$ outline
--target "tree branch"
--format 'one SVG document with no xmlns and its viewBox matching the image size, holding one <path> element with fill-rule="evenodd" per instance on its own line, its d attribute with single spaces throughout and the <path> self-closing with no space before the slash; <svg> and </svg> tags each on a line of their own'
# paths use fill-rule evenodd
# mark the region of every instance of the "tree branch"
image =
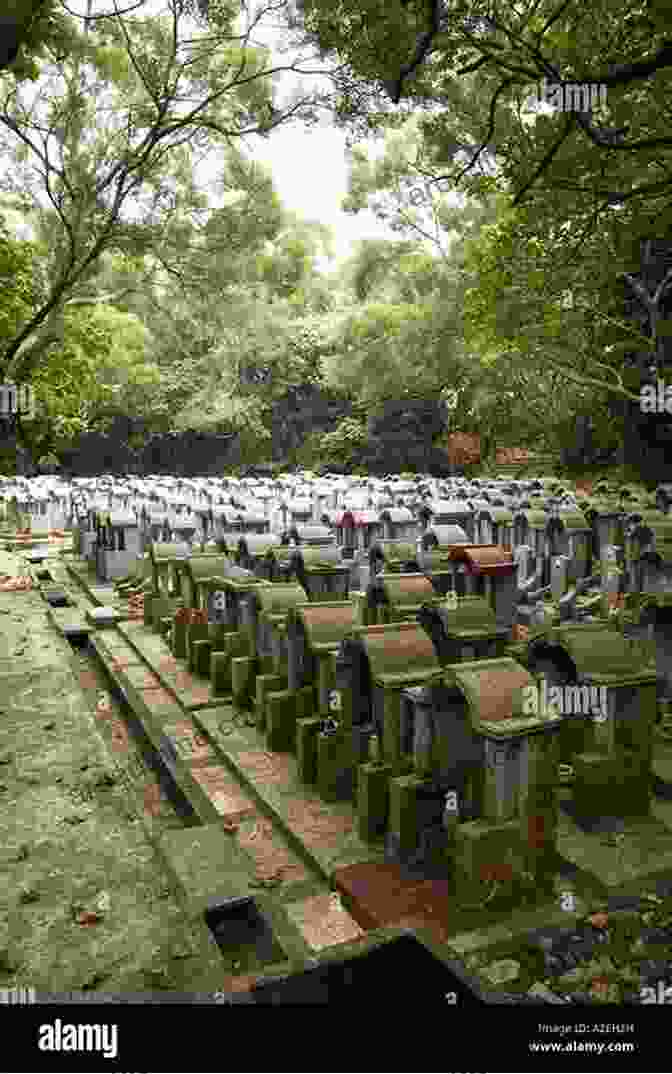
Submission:
<svg viewBox="0 0 672 1074">
<path fill-rule="evenodd" d="M 515 206 L 519 205 L 527 192 L 548 167 L 560 148 L 567 138 L 574 124 L 575 113 L 569 113 L 565 119 L 564 128 L 556 142 L 551 145 L 529 179 L 517 193 L 514 198 L 512 204 Z"/>
<path fill-rule="evenodd" d="M 415 51 L 411 60 L 402 67 L 397 80 L 393 82 L 383 82 L 383 86 L 388 92 L 394 104 L 399 104 L 405 79 L 422 64 L 429 52 L 433 41 L 439 32 L 441 20 L 441 0 L 431 0 L 431 10 L 430 15 L 431 23 L 429 28 L 417 36 Z"/>
</svg>

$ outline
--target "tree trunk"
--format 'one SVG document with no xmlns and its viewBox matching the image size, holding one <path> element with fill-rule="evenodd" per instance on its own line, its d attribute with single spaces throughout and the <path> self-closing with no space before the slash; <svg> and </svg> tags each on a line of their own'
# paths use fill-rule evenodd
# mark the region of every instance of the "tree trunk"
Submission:
<svg viewBox="0 0 672 1074">
<path fill-rule="evenodd" d="M 669 317 L 672 306 L 672 241 L 648 239 L 641 243 L 641 267 L 637 276 L 627 273 L 623 275 L 629 293 L 635 301 L 634 305 L 626 300 L 626 315 L 629 320 L 636 320 L 641 330 L 651 338 L 650 350 L 640 351 L 629 356 L 631 364 L 638 370 L 641 386 L 655 383 L 657 379 L 672 383 L 665 372 L 672 369 L 672 337 L 663 330 L 663 322 Z M 635 402 L 614 400 L 608 407 L 620 423 L 623 431 L 622 443 L 611 462 L 633 466 L 648 482 L 669 480 L 672 472 L 672 416 L 664 413 L 643 414 Z"/>
</svg>

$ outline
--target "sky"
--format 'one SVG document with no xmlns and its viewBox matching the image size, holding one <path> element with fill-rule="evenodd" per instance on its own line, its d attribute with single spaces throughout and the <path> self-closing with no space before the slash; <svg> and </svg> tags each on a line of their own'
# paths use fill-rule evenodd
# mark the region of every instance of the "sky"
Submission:
<svg viewBox="0 0 672 1074">
<path fill-rule="evenodd" d="M 318 268 L 330 269 L 351 254 L 355 240 L 367 238 L 386 238 L 397 241 L 399 236 L 367 209 L 354 215 L 344 213 L 340 207 L 348 189 L 348 166 L 346 158 L 346 133 L 332 126 L 327 115 L 323 115 L 319 126 L 308 128 L 300 122 L 283 123 L 265 139 L 252 137 L 246 140 L 246 151 L 257 160 L 270 167 L 277 192 L 284 206 L 306 219 L 317 220 L 331 227 L 333 234 L 334 259 L 332 263 L 318 260 Z M 279 52 L 285 39 L 281 24 L 263 19 L 254 30 L 253 38 L 254 44 L 263 44 L 272 50 L 274 66 L 284 66 L 295 57 Z M 298 87 L 307 90 L 313 86 L 324 91 L 328 87 L 324 79 L 306 77 L 299 80 L 295 73 L 279 75 L 276 79 L 276 97 L 279 107 L 284 107 Z M 312 55 L 307 65 L 313 72 L 322 65 Z M 367 146 L 372 157 L 378 153 L 378 144 L 370 140 Z"/>
<path fill-rule="evenodd" d="M 352 215 L 341 212 L 340 203 L 347 192 L 348 172 L 345 154 L 345 132 L 333 129 L 316 128 L 309 131 L 299 125 L 275 129 L 266 143 L 260 139 L 250 140 L 251 154 L 257 159 L 270 167 L 276 189 L 285 207 L 295 211 L 305 218 L 318 220 L 333 228 L 335 263 L 350 255 L 354 241 L 365 238 L 386 238 L 398 240 L 399 236 L 383 225 L 369 209 Z"/>
</svg>

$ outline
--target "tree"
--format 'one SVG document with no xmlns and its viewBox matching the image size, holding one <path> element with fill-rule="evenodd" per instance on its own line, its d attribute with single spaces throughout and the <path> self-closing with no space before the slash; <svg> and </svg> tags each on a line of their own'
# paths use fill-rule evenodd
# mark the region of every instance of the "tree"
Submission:
<svg viewBox="0 0 672 1074">
<path fill-rule="evenodd" d="M 618 451 L 622 462 L 637 459 L 644 470 L 652 465 L 650 442 L 664 439 L 665 415 L 641 421 L 640 388 L 651 379 L 651 367 L 665 368 L 670 352 L 663 347 L 668 324 L 664 314 L 666 267 L 651 279 L 635 235 L 626 224 L 620 233 L 609 227 L 594 231 L 590 225 L 577 235 L 568 227 L 548 224 L 547 234 L 541 236 L 541 220 L 529 207 L 510 208 L 468 244 L 468 262 L 475 275 L 474 286 L 467 292 L 465 306 L 465 334 L 469 347 L 495 347 L 519 354 L 519 360 L 553 374 L 553 417 L 549 425 L 552 445 L 571 448 L 577 415 L 585 417 L 592 429 L 595 449 Z M 644 316 L 628 320 L 625 297 L 640 291 Z"/>
<path fill-rule="evenodd" d="M 4 216 L 0 216 L 0 338 L 11 338 L 31 314 L 39 298 L 39 281 L 36 268 L 37 252 L 33 243 L 16 239 L 12 234 Z"/>
<path fill-rule="evenodd" d="M 667 6 L 660 2 L 602 0 L 589 7 L 577 1 L 529 0 L 521 5 L 491 5 L 486 16 L 479 3 L 442 0 L 341 0 L 335 9 L 330 0 L 305 0 L 299 6 L 307 39 L 317 39 L 326 53 L 336 52 L 345 63 L 340 80 L 342 121 L 374 119 L 374 126 L 395 123 L 399 115 L 391 108 L 380 110 L 381 94 L 394 103 L 423 109 L 423 133 L 444 168 L 444 178 L 474 194 L 487 188 L 494 168 L 519 203 L 528 198 L 541 199 L 550 189 L 561 193 L 578 205 L 595 199 L 601 208 L 635 198 L 661 208 L 669 198 L 672 170 L 669 82 L 672 65 L 672 37 Z M 590 82 L 606 86 L 608 102 L 601 110 L 543 113 L 529 103 L 543 81 Z M 378 88 L 378 100 L 363 89 Z"/>
<path fill-rule="evenodd" d="M 46 299 L 13 337 L 3 341 L 2 373 L 21 382 L 31 375 L 46 349 L 60 338 L 62 304 L 91 276 L 104 250 L 115 250 L 138 257 L 153 247 L 172 219 L 172 240 L 179 241 L 181 226 L 177 191 L 200 152 L 215 145 L 229 147 L 246 134 L 267 132 L 292 116 L 301 115 L 302 100 L 283 112 L 273 106 L 271 73 L 266 51 L 250 43 L 251 27 L 241 35 L 233 31 L 234 5 L 220 6 L 206 28 L 195 31 L 180 0 L 167 0 L 163 14 L 150 17 L 114 15 L 98 20 L 89 34 L 78 34 L 72 53 L 40 80 L 38 97 L 10 84 L 0 89 L 0 125 L 5 129 L 5 149 L 13 151 L 15 169 L 3 184 L 27 210 L 39 203 L 52 213 L 53 281 Z M 204 196 L 192 186 L 188 193 L 192 206 L 204 208 Z"/>
<path fill-rule="evenodd" d="M 157 366 L 146 359 L 146 350 L 149 342 L 145 328 L 133 314 L 123 313 L 109 306 L 96 304 L 91 306 L 67 306 L 64 316 L 64 337 L 62 346 L 49 352 L 48 359 L 39 365 L 32 382 L 36 406 L 36 417 L 24 428 L 34 456 L 48 450 L 58 450 L 91 428 L 104 426 L 106 418 L 131 406 L 142 409 L 143 392 L 155 390 L 160 378 Z"/>
<path fill-rule="evenodd" d="M 351 199 L 355 207 L 381 189 L 403 227 L 423 226 L 421 212 L 432 206 L 432 187 L 482 199 L 497 190 L 503 195 L 502 212 L 512 211 L 509 220 L 492 222 L 498 235 L 482 236 L 482 259 L 466 299 L 467 347 L 505 354 L 507 362 L 532 361 L 555 381 L 564 400 L 552 438 L 571 434 L 571 408 L 588 415 L 603 441 L 627 440 L 629 457 L 649 466 L 651 438 L 669 448 L 670 424 L 663 415 L 642 423 L 638 399 L 653 359 L 662 378 L 672 355 L 660 342 L 666 321 L 665 302 L 633 326 L 624 315 L 624 287 L 650 305 L 654 292 L 644 295 L 642 277 L 647 270 L 639 252 L 669 234 L 672 163 L 670 72 L 672 57 L 669 16 L 663 5 L 604 1 L 590 8 L 575 2 L 490 6 L 486 16 L 477 4 L 419 3 L 340 3 L 336 12 L 322 0 L 300 4 L 306 36 L 318 39 L 327 54 L 336 51 L 345 64 L 341 84 L 341 122 L 355 132 L 391 130 L 390 147 L 373 166 L 360 150 L 355 150 Z M 606 86 L 607 102 L 587 110 L 575 101 L 573 111 L 552 113 L 532 101 L 543 79 L 568 82 L 593 81 Z M 412 107 L 420 140 L 405 136 Z M 488 248 L 500 250 L 486 269 Z"/>
<path fill-rule="evenodd" d="M 72 44 L 75 22 L 65 12 L 60 0 L 5 0 L 4 9 L 0 14 L 0 77 L 12 77 L 15 81 L 34 80 L 39 76 L 39 61 L 50 58 L 58 60 L 67 54 Z"/>
</svg>

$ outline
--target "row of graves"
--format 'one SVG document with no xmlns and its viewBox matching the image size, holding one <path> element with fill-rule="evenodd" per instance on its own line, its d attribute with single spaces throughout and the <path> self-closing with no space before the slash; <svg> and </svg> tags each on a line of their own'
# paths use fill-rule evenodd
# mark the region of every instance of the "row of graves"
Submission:
<svg viewBox="0 0 672 1074">
<path fill-rule="evenodd" d="M 472 907 L 487 900 L 494 887 L 541 900 L 553 891 L 557 872 L 558 784 L 565 780 L 572 791 L 567 808 L 583 826 L 648 815 L 654 781 L 652 762 L 656 724 L 669 719 L 672 681 L 672 485 L 654 492 L 600 485 L 587 497 L 549 477 L 531 481 L 450 479 L 402 475 L 385 479 L 323 478 L 301 473 L 276 480 L 102 478 L 61 483 L 54 479 L 7 482 L 3 490 L 6 524 L 73 528 L 78 577 L 123 587 L 143 584 L 143 631 L 164 641 L 164 652 L 208 686 L 210 700 L 244 715 L 268 754 L 294 755 L 299 780 L 326 801 L 351 804 L 360 841 L 383 850 L 385 860 L 424 878 L 449 878 L 456 901 Z M 348 892 L 347 867 L 337 882 Z"/>
</svg>

